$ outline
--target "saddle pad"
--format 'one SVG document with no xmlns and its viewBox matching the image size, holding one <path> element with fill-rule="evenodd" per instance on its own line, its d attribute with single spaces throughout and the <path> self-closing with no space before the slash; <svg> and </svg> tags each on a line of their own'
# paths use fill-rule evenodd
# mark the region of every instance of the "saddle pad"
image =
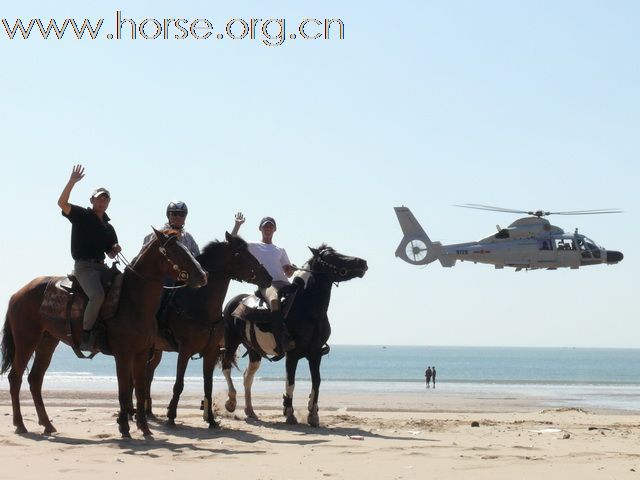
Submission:
<svg viewBox="0 0 640 480">
<path fill-rule="evenodd" d="M 52 279 L 47 283 L 40 308 L 41 315 L 52 318 L 67 318 L 69 311 L 69 306 L 76 295 L 70 292 L 66 287 L 68 284 L 66 277 L 57 277 Z"/>
<path fill-rule="evenodd" d="M 249 343 L 260 348 L 258 351 L 263 350 L 260 352 L 263 356 L 268 355 L 276 356 L 280 353 L 276 350 L 277 344 L 274 336 L 271 332 L 263 331 L 259 326 L 252 322 L 245 322 L 245 329 L 244 334 Z"/>
<path fill-rule="evenodd" d="M 54 277 L 47 284 L 40 308 L 40 313 L 45 317 L 64 319 L 69 318 L 72 322 L 82 318 L 84 313 L 87 301 L 86 296 L 82 293 L 75 291 L 72 294 L 69 290 L 67 277 Z M 106 297 L 100 312 L 99 319 L 108 319 L 113 317 L 117 311 L 118 304 L 122 286 L 123 278 L 123 274 L 118 274 L 114 279 L 111 287 L 107 293 Z"/>
</svg>

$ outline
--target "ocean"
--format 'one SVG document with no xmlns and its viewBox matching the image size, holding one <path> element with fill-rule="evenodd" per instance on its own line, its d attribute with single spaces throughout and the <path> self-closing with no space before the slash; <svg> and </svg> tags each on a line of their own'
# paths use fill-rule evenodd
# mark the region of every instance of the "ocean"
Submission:
<svg viewBox="0 0 640 480">
<path fill-rule="evenodd" d="M 427 366 L 435 366 L 437 370 L 437 392 L 473 398 L 520 398 L 535 397 L 547 405 L 557 407 L 596 408 L 640 412 L 640 349 L 535 348 L 509 347 L 381 346 L 357 346 L 333 345 L 329 354 L 322 359 L 322 391 L 345 393 L 413 393 L 425 391 L 424 373 Z M 56 352 L 45 378 L 44 389 L 116 391 L 117 386 L 113 358 L 99 355 L 92 360 L 78 360 L 69 347 L 61 345 Z M 254 392 L 283 392 L 285 363 L 263 361 L 254 384 Z M 173 385 L 177 354 L 166 352 L 156 373 L 152 391 L 170 392 Z M 202 391 L 201 360 L 191 360 L 185 378 L 185 391 L 192 393 Z M 310 387 L 310 377 L 306 360 L 298 364 L 296 391 L 306 396 Z M 232 372 L 236 386 L 241 392 L 241 375 L 247 363 L 247 357 L 238 359 L 240 369 Z M 214 376 L 214 394 L 227 389 L 219 367 Z M 6 374 L 0 381 L 0 387 L 9 389 Z"/>
</svg>

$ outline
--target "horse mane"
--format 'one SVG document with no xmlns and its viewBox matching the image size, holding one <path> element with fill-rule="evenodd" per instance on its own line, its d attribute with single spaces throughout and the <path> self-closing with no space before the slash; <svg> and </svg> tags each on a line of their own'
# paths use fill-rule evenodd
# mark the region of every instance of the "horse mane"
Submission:
<svg viewBox="0 0 640 480">
<path fill-rule="evenodd" d="M 335 251 L 335 249 L 327 244 L 323 242 L 321 245 L 313 249 L 316 250 L 319 252 L 325 251 L 326 250 Z M 317 257 L 313 256 L 308 260 L 308 263 L 312 263 L 316 258 Z"/>
<path fill-rule="evenodd" d="M 216 239 L 208 243 L 201 251 L 201 256 L 205 257 L 214 253 L 221 247 L 229 243 L 225 241 L 220 241 Z M 247 247 L 247 242 L 239 236 L 235 236 L 235 240 L 243 247 Z"/>
<path fill-rule="evenodd" d="M 215 239 L 215 240 L 208 243 L 201 251 L 201 253 L 199 257 L 204 258 L 205 258 L 214 254 L 224 245 L 224 242 L 218 241 L 220 240 Z"/>
</svg>

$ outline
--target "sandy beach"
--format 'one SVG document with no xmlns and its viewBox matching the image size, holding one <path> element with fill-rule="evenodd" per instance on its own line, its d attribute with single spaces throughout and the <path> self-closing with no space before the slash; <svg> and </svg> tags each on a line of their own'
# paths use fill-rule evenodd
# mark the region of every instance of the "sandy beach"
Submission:
<svg viewBox="0 0 640 480">
<path fill-rule="evenodd" d="M 0 443 L 1 479 L 167 478 L 183 478 L 268 479 L 422 479 L 426 478 L 467 479 L 640 478 L 640 423 L 636 414 L 622 412 L 582 410 L 578 408 L 542 408 L 535 402 L 505 399 L 465 399 L 440 393 L 436 396 L 411 394 L 400 399 L 394 394 L 361 395 L 329 394 L 321 396 L 320 429 L 306 426 L 305 393 L 299 392 L 293 401 L 300 424 L 292 426 L 284 423 L 278 396 L 258 394 L 253 401 L 261 421 L 245 420 L 241 395 L 237 411 L 231 415 L 223 409 L 224 393 L 216 395 L 216 409 L 222 428 L 215 430 L 206 429 L 199 408 L 199 396 L 191 394 L 183 396 L 175 428 L 162 423 L 168 398 L 166 394 L 155 396 L 157 420 L 151 422 L 154 438 L 145 439 L 132 423 L 132 439 L 122 440 L 117 430 L 115 393 L 64 391 L 45 391 L 45 402 L 58 434 L 42 436 L 28 392 L 22 396 L 23 415 L 30 434 L 16 435 L 12 426 L 9 394 L 6 390 L 0 393 Z"/>
</svg>

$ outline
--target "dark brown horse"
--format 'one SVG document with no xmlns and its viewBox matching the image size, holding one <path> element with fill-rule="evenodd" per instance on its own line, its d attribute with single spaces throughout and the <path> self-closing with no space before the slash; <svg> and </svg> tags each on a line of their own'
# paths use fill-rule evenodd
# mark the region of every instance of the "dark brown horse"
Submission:
<svg viewBox="0 0 640 480">
<path fill-rule="evenodd" d="M 293 395 L 297 365 L 300 359 L 306 358 L 309 364 L 312 386 L 308 404 L 309 414 L 307 420 L 311 426 L 319 426 L 318 405 L 319 388 L 321 383 L 320 370 L 321 359 L 326 350 L 326 343 L 331 333 L 331 329 L 327 313 L 333 284 L 364 276 L 368 268 L 366 261 L 362 259 L 343 255 L 326 245 L 322 245 L 317 249 L 311 249 L 313 256 L 296 274 L 293 283 L 299 285 L 299 290 L 286 318 L 287 326 L 296 343 L 296 348 L 286 353 L 286 390 L 282 409 L 288 424 L 297 423 L 293 408 Z M 225 352 L 223 360 L 223 372 L 228 384 L 228 399 L 225 406 L 230 413 L 236 409 L 236 392 L 231 377 L 231 368 L 235 363 L 236 351 L 241 343 L 246 347 L 249 353 L 249 364 L 244 374 L 245 412 L 249 417 L 257 418 L 252 405 L 251 388 L 254 376 L 260 365 L 261 355 L 277 353 L 273 350 L 275 342 L 272 334 L 255 329 L 255 335 L 247 335 L 247 322 L 233 315 L 239 303 L 246 295 L 239 295 L 228 302 L 224 310 L 225 334 Z"/>
<path fill-rule="evenodd" d="M 265 269 L 248 250 L 246 242 L 239 237 L 226 233 L 226 242 L 210 242 L 196 259 L 208 273 L 208 282 L 206 286 L 197 290 L 183 289 L 177 291 L 168 305 L 167 323 L 177 345 L 177 349 L 161 336 L 156 339 L 154 358 L 149 362 L 147 373 L 149 392 L 154 373 L 162 357 L 162 351 L 178 351 L 176 379 L 173 389 L 173 396 L 167 410 L 167 423 L 171 425 L 175 424 L 179 399 L 184 387 L 184 376 L 190 357 L 198 354 L 202 357 L 204 386 L 203 416 L 211 428 L 218 426 L 213 414 L 212 387 L 214 368 L 218 360 L 224 335 L 224 328 L 222 320 L 222 307 L 231 279 L 249 282 L 261 287 L 267 287 L 271 282 L 272 278 Z M 152 404 L 149 396 L 147 403 L 147 414 L 152 416 Z"/>
<path fill-rule="evenodd" d="M 175 231 L 162 232 L 154 230 L 155 237 L 125 269 L 120 300 L 116 316 L 107 322 L 107 339 L 115 358 L 120 409 L 118 418 L 119 430 L 123 437 L 129 437 L 128 409 L 132 394 L 131 388 L 135 387 L 137 406 L 136 424 L 145 436 L 151 435 L 144 411 L 144 402 L 147 397 L 146 365 L 152 351 L 156 333 L 155 313 L 163 290 L 163 280 L 169 275 L 186 281 L 190 286 L 198 287 L 206 284 L 206 273 L 185 247 L 178 243 Z M 39 422 L 44 428 L 44 434 L 56 432 L 46 412 L 41 393 L 43 379 L 55 349 L 60 341 L 70 345 L 73 339 L 67 335 L 68 321 L 44 318 L 39 312 L 47 283 L 55 277 L 38 277 L 14 294 L 10 300 L 5 321 L 1 346 L 2 358 L 1 374 L 9 371 L 8 377 L 13 410 L 13 423 L 18 434 L 26 432 L 20 408 L 19 396 L 23 374 L 31 357 L 35 351 L 35 357 L 28 379 Z M 81 324 L 74 325 L 74 337 L 80 338 Z"/>
</svg>

